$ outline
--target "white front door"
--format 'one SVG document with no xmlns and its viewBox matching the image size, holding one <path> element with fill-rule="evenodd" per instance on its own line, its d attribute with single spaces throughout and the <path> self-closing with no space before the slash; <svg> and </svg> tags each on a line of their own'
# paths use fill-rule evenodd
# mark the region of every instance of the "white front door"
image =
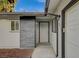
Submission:
<svg viewBox="0 0 79 59">
<path fill-rule="evenodd" d="M 47 43 L 48 41 L 48 23 L 46 22 L 47 23 L 40 22 L 40 43 Z"/>
</svg>

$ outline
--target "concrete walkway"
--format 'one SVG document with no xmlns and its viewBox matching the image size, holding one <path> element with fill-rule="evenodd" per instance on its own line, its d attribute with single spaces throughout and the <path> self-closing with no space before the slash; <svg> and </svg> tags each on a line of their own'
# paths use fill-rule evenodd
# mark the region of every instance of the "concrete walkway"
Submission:
<svg viewBox="0 0 79 59">
<path fill-rule="evenodd" d="M 54 52 L 52 48 L 49 44 L 42 44 L 38 45 L 37 49 L 36 47 L 32 55 L 32 58 L 55 58 L 55 56 Z"/>
</svg>

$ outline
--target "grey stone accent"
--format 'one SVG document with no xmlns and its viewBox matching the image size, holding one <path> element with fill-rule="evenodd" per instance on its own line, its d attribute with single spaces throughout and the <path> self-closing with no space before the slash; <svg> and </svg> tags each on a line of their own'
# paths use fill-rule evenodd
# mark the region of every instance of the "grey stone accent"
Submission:
<svg viewBox="0 0 79 59">
<path fill-rule="evenodd" d="M 33 20 L 21 20 L 21 31 L 20 36 L 21 34 L 21 40 L 20 38 L 21 42 L 20 40 L 21 48 L 27 48 L 25 49 L 34 48 L 35 44 L 35 21 Z"/>
</svg>

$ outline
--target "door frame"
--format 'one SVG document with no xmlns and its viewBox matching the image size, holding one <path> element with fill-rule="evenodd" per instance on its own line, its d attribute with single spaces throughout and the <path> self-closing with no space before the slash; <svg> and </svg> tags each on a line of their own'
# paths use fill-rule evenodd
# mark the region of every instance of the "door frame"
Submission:
<svg viewBox="0 0 79 59">
<path fill-rule="evenodd" d="M 59 39 L 58 41 L 59 37 L 58 39 L 58 32 L 59 34 L 58 29 L 59 31 L 58 26 L 58 22 L 60 17 L 55 17 L 52 21 L 52 33 L 53 31 L 55 34 L 56 32 L 56 56 L 57 58 L 59 53 L 57 52 L 59 52 L 58 49 L 59 44 L 58 46 L 59 41 L 58 43 Z M 53 22 L 55 19 L 55 26 L 56 24 L 55 28 L 56 26 L 56 31 L 54 32 L 53 30 Z"/>
<path fill-rule="evenodd" d="M 43 23 L 48 23 L 48 43 L 50 43 L 50 25 L 49 21 L 39 21 L 39 44 L 40 42 L 40 24 Z"/>
<path fill-rule="evenodd" d="M 58 57 L 58 53 L 59 55 L 58 51 L 59 53 L 58 49 L 58 45 L 59 47 L 58 42 L 59 41 L 58 34 L 59 33 L 58 30 L 59 30 L 58 27 L 58 21 L 59 21 L 57 17 L 55 17 L 57 28 L 56 36 L 58 36 L 56 38 L 57 42 L 56 40 L 57 44 L 57 49 L 56 50 L 57 52 L 56 57 Z"/>
<path fill-rule="evenodd" d="M 62 10 L 62 26 L 61 30 L 62 28 L 61 34 L 62 32 L 62 51 L 61 49 L 62 53 L 62 58 L 65 58 L 65 15 L 66 11 L 78 2 L 79 0 L 71 0 L 67 6 Z"/>
</svg>

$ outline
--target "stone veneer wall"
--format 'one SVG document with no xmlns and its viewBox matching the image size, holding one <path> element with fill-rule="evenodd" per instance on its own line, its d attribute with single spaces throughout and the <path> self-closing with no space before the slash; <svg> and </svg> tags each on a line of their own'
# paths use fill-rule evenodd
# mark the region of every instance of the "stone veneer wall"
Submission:
<svg viewBox="0 0 79 59">
<path fill-rule="evenodd" d="M 33 20 L 21 20 L 21 31 L 20 36 L 21 34 L 20 38 L 21 36 L 20 43 L 20 47 L 22 48 L 31 49 L 29 48 L 34 48 L 35 44 L 35 21 Z"/>
</svg>

